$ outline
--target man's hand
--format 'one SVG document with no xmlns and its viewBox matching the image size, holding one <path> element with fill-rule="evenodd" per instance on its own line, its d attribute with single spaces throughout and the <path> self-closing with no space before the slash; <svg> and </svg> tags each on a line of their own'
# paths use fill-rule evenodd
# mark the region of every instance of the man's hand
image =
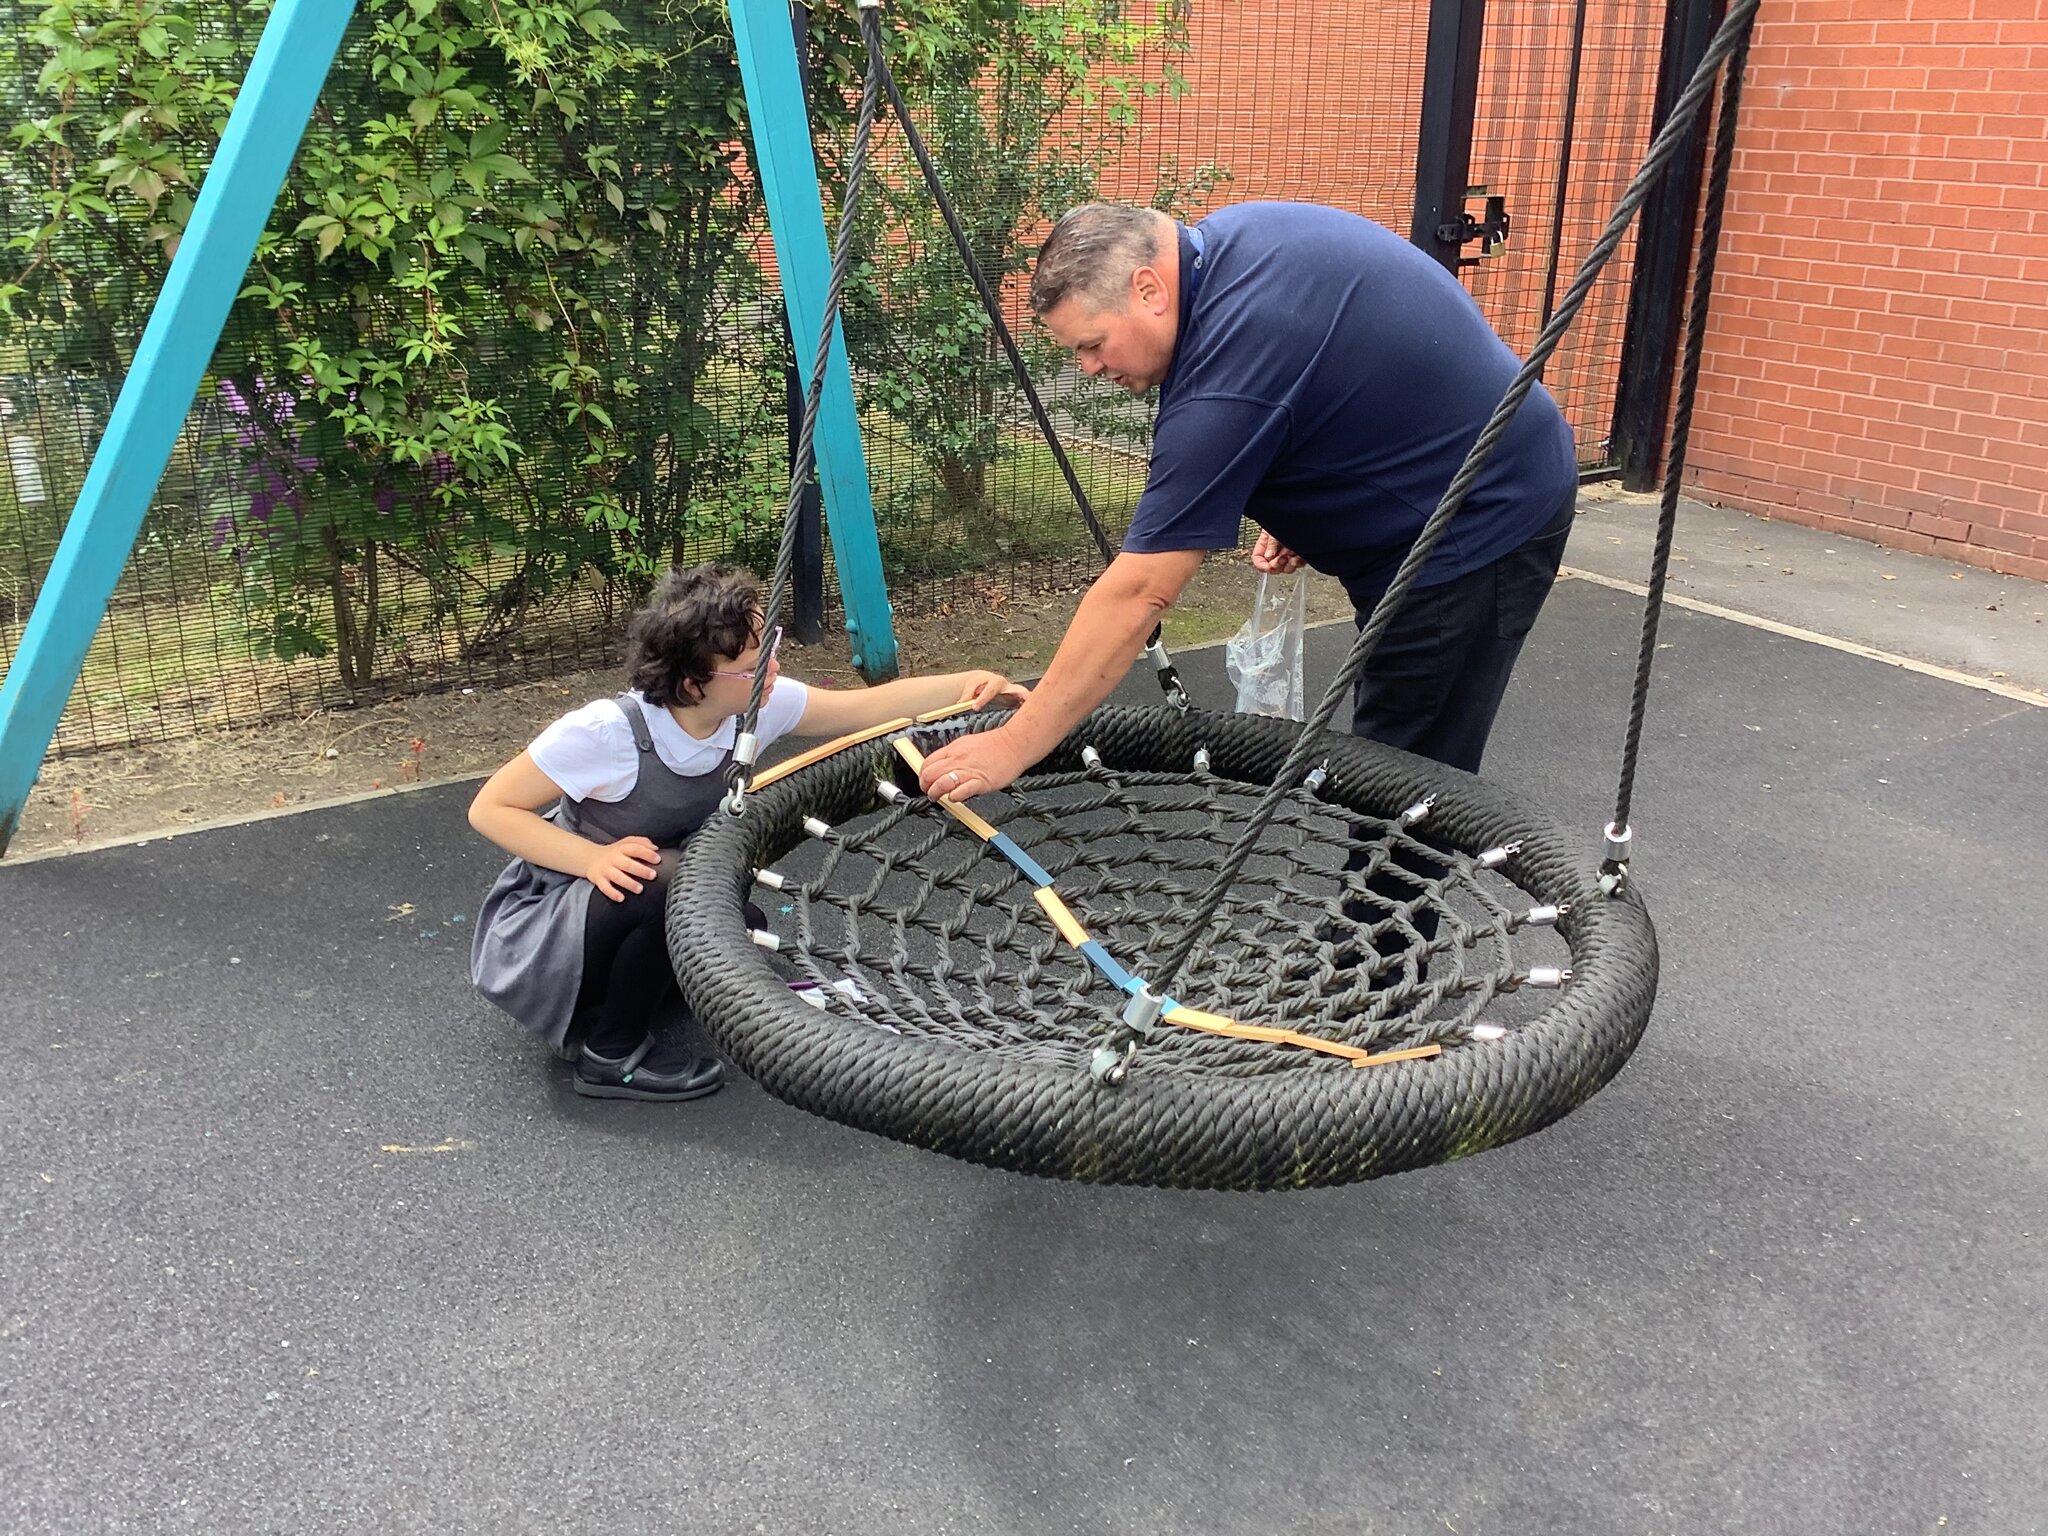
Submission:
<svg viewBox="0 0 2048 1536">
<path fill-rule="evenodd" d="M 926 794 L 954 802 L 1006 787 L 1054 747 L 1112 691 L 1142 648 L 1144 639 L 1202 564 L 1203 550 L 1152 553 L 1121 552 L 1090 587 L 1047 670 L 1020 708 L 997 729 L 958 738 L 931 756 L 919 777 Z"/>
<path fill-rule="evenodd" d="M 955 802 L 1008 787 L 1030 764 L 1011 743 L 1009 726 L 956 738 L 925 759 L 920 775 L 921 788 L 929 796 Z"/>
<path fill-rule="evenodd" d="M 649 838 L 635 835 L 594 848 L 583 875 L 604 895 L 614 902 L 623 901 L 627 894 L 638 894 L 659 872 L 659 851 Z"/>
<path fill-rule="evenodd" d="M 1030 689 L 1026 686 L 1012 681 L 1003 675 L 989 671 L 969 671 L 961 675 L 961 691 L 956 703 L 970 704 L 978 711 L 990 704 L 1003 701 L 1019 704 L 1029 697 Z"/>
<path fill-rule="evenodd" d="M 1254 545 L 1251 555 L 1253 568 L 1263 573 L 1283 575 L 1292 574 L 1300 570 L 1305 563 L 1303 558 L 1279 543 L 1271 533 L 1262 531 Z"/>
</svg>

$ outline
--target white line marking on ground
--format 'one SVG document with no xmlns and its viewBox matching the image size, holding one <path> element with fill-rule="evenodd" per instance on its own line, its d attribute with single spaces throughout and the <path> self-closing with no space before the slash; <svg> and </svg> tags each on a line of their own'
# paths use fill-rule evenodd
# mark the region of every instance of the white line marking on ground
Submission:
<svg viewBox="0 0 2048 1536">
<path fill-rule="evenodd" d="M 1810 643 L 1861 658 L 1877 661 L 1917 674 L 1978 690 L 2037 707 L 2048 707 L 2048 697 L 2040 692 L 1892 653 L 1874 647 L 1691 598 L 1665 592 L 1664 604 Z M 1584 581 L 1645 598 L 1649 592 L 1645 585 L 1570 567 L 1560 568 L 1559 578 Z"/>
</svg>

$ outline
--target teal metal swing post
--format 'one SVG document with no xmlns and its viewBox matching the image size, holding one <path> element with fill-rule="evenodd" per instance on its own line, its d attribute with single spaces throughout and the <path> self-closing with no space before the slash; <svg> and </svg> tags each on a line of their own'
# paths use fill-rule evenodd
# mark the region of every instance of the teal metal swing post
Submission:
<svg viewBox="0 0 2048 1536">
<path fill-rule="evenodd" d="M 5 851 L 143 522 L 350 18 L 354 0 L 279 0 L 266 25 L 184 234 L 0 690 L 0 853 Z"/>
<path fill-rule="evenodd" d="M 801 379 L 806 389 L 825 310 L 831 262 L 805 93 L 795 47 L 791 0 L 728 0 L 752 133 L 754 170 L 760 178 Z M 871 683 L 889 680 L 898 674 L 898 653 L 842 327 L 835 321 L 815 435 L 816 464 L 856 669 Z"/>
</svg>

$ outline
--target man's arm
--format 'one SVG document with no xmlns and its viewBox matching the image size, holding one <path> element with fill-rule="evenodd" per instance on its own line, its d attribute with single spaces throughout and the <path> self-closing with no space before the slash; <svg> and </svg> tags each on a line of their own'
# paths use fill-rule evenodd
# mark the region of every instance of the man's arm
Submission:
<svg viewBox="0 0 2048 1536">
<path fill-rule="evenodd" d="M 1155 624 L 1185 589 L 1203 560 L 1205 550 L 1120 554 L 1087 591 L 1045 675 L 1025 702 L 1002 728 L 956 739 L 927 758 L 920 778 L 926 793 L 953 800 L 1004 788 L 1053 747 L 1112 692 L 1141 651 Z"/>
</svg>

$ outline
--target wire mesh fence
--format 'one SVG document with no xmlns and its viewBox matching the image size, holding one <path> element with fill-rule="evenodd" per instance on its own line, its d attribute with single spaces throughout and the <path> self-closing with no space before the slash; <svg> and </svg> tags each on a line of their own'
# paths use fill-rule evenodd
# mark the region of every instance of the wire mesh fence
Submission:
<svg viewBox="0 0 2048 1536">
<path fill-rule="evenodd" d="M 711 558 L 768 566 L 786 494 L 789 348 L 728 23 L 719 0 L 363 0 L 56 738 L 58 753 L 181 735 L 412 690 L 523 679 L 615 659 L 619 624 L 660 567 Z M 1082 380 L 1025 323 L 1022 284 L 1035 241 L 1064 208 L 1095 197 L 1147 203 L 1186 217 L 1252 198 L 1314 198 L 1405 228 L 1412 204 L 1427 0 L 1110 7 L 1070 0 L 978 8 L 975 37 L 958 37 L 957 12 L 904 1 L 889 13 L 898 76 L 1096 507 L 1114 538 L 1144 486 L 1150 407 Z M 0 665 L 10 662 L 269 7 L 222 0 L 0 0 L 0 116 L 12 132 L 0 184 Z M 1004 588 L 1081 579 L 1098 561 L 898 133 L 878 137 L 846 325 L 891 601 L 912 616 Z M 1565 279 L 1646 135 L 1657 13 L 1611 0 L 1552 11 L 1521 1 L 1493 6 L 1475 164 L 1512 188 L 1519 215 L 1509 255 L 1471 271 L 1473 289 L 1512 345 L 1534 336 L 1559 262 Z M 836 195 L 860 61 L 852 17 L 827 8 L 809 22 L 814 128 L 828 202 Z M 1613 278 L 1613 300 L 1552 375 L 1591 460 L 1603 452 L 1626 279 Z M 1574 53 L 1581 103 L 1566 120 Z"/>
<path fill-rule="evenodd" d="M 1568 5 L 1489 5 L 1474 127 L 1472 181 L 1505 198 L 1515 224 L 1502 252 L 1467 269 L 1470 287 L 1500 335 L 1520 354 L 1530 348 L 1620 199 L 1652 134 L 1652 110 L 1665 8 L 1621 0 L 1572 0 Z M 1545 380 L 1576 431 L 1582 465 L 1592 468 L 1608 464 L 1635 249 L 1631 230 L 1553 361 Z"/>
</svg>

